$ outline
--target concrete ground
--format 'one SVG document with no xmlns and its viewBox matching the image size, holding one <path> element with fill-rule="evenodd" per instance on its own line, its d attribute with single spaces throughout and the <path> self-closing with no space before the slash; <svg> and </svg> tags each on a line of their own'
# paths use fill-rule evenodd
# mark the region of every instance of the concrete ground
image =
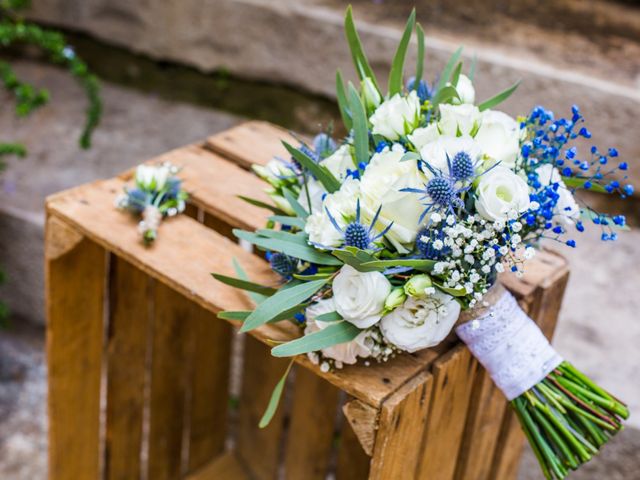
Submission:
<svg viewBox="0 0 640 480">
<path fill-rule="evenodd" d="M 212 132 L 226 128 L 240 119 L 226 113 L 161 99 L 150 94 L 109 84 L 104 84 L 105 117 L 95 137 L 93 150 L 85 152 L 77 150 L 76 142 L 84 101 L 75 85 L 59 70 L 23 61 L 18 66 L 18 72 L 50 87 L 54 93 L 52 103 L 29 120 L 17 122 L 7 108 L 0 111 L 0 130 L 5 138 L 25 140 L 32 154 L 26 159 L 13 161 L 3 178 L 0 193 L 0 207 L 3 230 L 0 263 L 12 265 L 11 277 L 12 291 L 20 295 L 20 285 L 41 289 L 40 258 L 24 261 L 24 252 L 37 257 L 41 252 L 42 201 L 47 194 L 98 177 L 107 177 L 163 151 L 200 139 Z M 640 459 L 637 454 L 640 443 L 640 360 L 640 324 L 634 320 L 640 305 L 637 289 L 640 273 L 633 265 L 640 256 L 640 230 L 623 234 L 616 244 L 602 244 L 595 234 L 577 237 L 579 249 L 564 251 L 572 263 L 572 274 L 555 341 L 558 350 L 596 380 L 629 402 L 633 414 L 627 430 L 614 439 L 598 458 L 572 477 L 578 479 L 634 479 L 640 469 Z M 43 330 L 20 321 L 16 316 L 10 329 L 0 331 L 0 478 L 20 480 L 45 478 L 46 466 L 46 372 L 43 353 Z M 532 454 L 526 453 L 519 479 L 539 479 L 540 475 Z M 23 265 L 11 261 L 22 255 Z"/>
</svg>

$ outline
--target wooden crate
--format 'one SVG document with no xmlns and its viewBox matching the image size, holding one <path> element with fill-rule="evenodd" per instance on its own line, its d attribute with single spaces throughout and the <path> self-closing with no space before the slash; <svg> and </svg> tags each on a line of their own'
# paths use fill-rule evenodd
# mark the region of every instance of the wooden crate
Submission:
<svg viewBox="0 0 640 480">
<path fill-rule="evenodd" d="M 114 199 L 132 173 L 82 186 L 51 196 L 47 201 L 46 252 L 49 388 L 49 477 L 56 480 L 121 479 L 322 479 L 331 473 L 338 479 L 514 479 L 524 438 L 504 398 L 465 347 L 456 341 L 372 367 L 350 366 L 336 372 L 323 373 L 303 356 L 296 359 L 295 375 L 287 385 L 283 404 L 268 429 L 256 427 L 274 385 L 286 367 L 286 360 L 271 357 L 266 341 L 290 339 L 300 333 L 291 323 L 264 325 L 238 343 L 233 324 L 215 318 L 219 310 L 246 310 L 251 307 L 243 293 L 211 279 L 210 271 L 232 274 L 231 257 L 237 257 L 254 280 L 269 282 L 275 278 L 262 258 L 243 249 L 230 239 L 230 228 L 261 228 L 268 213 L 238 200 L 237 194 L 263 197 L 264 184 L 246 170 L 251 163 L 266 163 L 273 155 L 284 154 L 280 138 L 292 140 L 286 132 L 266 123 L 250 122 L 209 138 L 205 143 L 174 150 L 152 161 L 167 160 L 184 167 L 182 174 L 191 197 L 187 214 L 163 222 L 157 244 L 147 249 L 139 241 L 135 220 L 113 208 Z M 553 331 L 568 275 L 565 260 L 552 253 L 541 253 L 521 281 L 507 275 L 501 279 L 549 336 Z M 240 398 L 230 397 L 238 389 Z"/>
</svg>

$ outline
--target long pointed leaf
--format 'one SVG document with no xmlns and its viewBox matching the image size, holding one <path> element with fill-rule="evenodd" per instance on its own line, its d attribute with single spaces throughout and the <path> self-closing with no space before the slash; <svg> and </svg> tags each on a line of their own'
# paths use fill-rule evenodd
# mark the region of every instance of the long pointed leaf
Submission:
<svg viewBox="0 0 640 480">
<path fill-rule="evenodd" d="M 271 351 L 272 355 L 276 357 L 285 357 L 308 353 L 351 341 L 362 331 L 351 323 L 344 321 L 333 323 L 325 328 L 287 343 L 274 347 Z"/>
<path fill-rule="evenodd" d="M 520 83 L 519 79 L 515 84 L 491 98 L 481 103 L 478 107 L 480 111 L 483 111 L 491 108 L 501 103 L 511 96 L 512 93 L 516 90 Z"/>
<path fill-rule="evenodd" d="M 351 4 L 346 9 L 345 23 L 344 27 L 346 36 L 351 52 L 354 65 L 361 81 L 365 79 L 363 78 L 369 77 L 378 91 L 380 91 L 375 75 L 368 61 L 363 48 L 353 20 L 353 14 Z"/>
<path fill-rule="evenodd" d="M 282 225 L 299 228 L 300 229 L 304 229 L 305 225 L 305 222 L 303 218 L 283 215 L 274 215 L 269 217 L 269 220 L 279 223 Z"/>
<path fill-rule="evenodd" d="M 296 234 L 285 231 L 276 230 L 268 229 L 258 229 L 255 233 L 260 236 L 288 242 L 296 243 L 304 246 L 308 246 L 307 236 L 303 233 L 296 233 Z"/>
<path fill-rule="evenodd" d="M 425 38 L 424 30 L 419 22 L 416 27 L 417 34 L 418 52 L 415 78 L 414 83 L 416 89 L 417 89 L 422 78 L 424 70 L 425 48 Z"/>
<path fill-rule="evenodd" d="M 259 423 L 259 428 L 264 428 L 268 426 L 276 412 L 282 395 L 285 383 L 292 366 L 294 362 L 293 363 L 293 359 L 289 364 L 283 375 L 276 385 L 273 391 L 266 409 Z"/>
<path fill-rule="evenodd" d="M 223 311 L 218 313 L 217 317 L 221 319 L 228 320 L 245 321 L 253 311 Z M 306 306 L 306 304 L 302 304 L 294 307 L 285 311 L 271 319 L 268 323 L 274 323 L 282 320 L 286 320 L 290 319 L 294 317 L 296 313 L 301 313 Z"/>
<path fill-rule="evenodd" d="M 269 210 L 278 215 L 285 215 L 284 211 L 272 205 L 270 205 L 264 202 L 241 195 L 238 195 L 238 199 L 239 198 L 248 203 L 255 206 Z"/>
<path fill-rule="evenodd" d="M 334 311 L 335 312 L 331 312 L 319 315 L 316 317 L 316 321 L 325 322 L 325 323 L 344 320 L 343 319 L 343 318 L 338 312 Z"/>
<path fill-rule="evenodd" d="M 339 189 L 341 185 L 339 181 L 324 167 L 317 163 L 303 152 L 295 148 L 286 142 L 281 142 L 289 152 L 300 164 L 314 175 L 323 185 L 329 193 L 333 193 Z"/>
<path fill-rule="evenodd" d="M 336 93 L 339 107 L 344 126 L 347 131 L 350 131 L 352 127 L 352 121 L 346 93 L 343 78 L 340 70 L 336 70 Z"/>
<path fill-rule="evenodd" d="M 472 82 L 474 81 L 476 69 L 477 67 L 477 55 L 474 55 L 469 72 L 468 77 Z"/>
<path fill-rule="evenodd" d="M 431 272 L 436 264 L 436 261 L 423 259 L 394 259 L 390 260 L 379 260 L 361 263 L 361 268 L 375 268 L 380 270 L 378 271 L 383 271 L 387 269 L 400 266 L 405 267 L 410 267 L 416 270 L 424 272 Z"/>
<path fill-rule="evenodd" d="M 258 293 L 264 296 L 269 296 L 274 294 L 277 290 L 273 288 L 257 284 L 249 281 L 215 273 L 212 273 L 212 276 L 217 280 L 227 285 L 244 290 L 253 292 Z"/>
<path fill-rule="evenodd" d="M 415 9 L 413 9 L 407 22 L 392 63 L 388 86 L 389 90 L 389 97 L 401 92 L 403 84 L 403 74 L 404 64 L 408 47 L 415 24 L 415 18 L 416 14 Z"/>
<path fill-rule="evenodd" d="M 288 202 L 297 216 L 303 219 L 307 218 L 309 214 L 304 208 L 298 201 L 293 194 L 289 189 L 284 188 L 283 193 L 285 198 Z"/>
<path fill-rule="evenodd" d="M 452 73 L 462 53 L 463 47 L 459 47 L 452 55 L 448 61 L 442 73 L 436 88 L 436 92 L 443 88 L 450 79 Z"/>
<path fill-rule="evenodd" d="M 232 260 L 232 263 L 238 277 L 243 280 L 248 281 L 250 280 L 246 272 L 241 265 L 235 256 Z M 254 292 L 247 292 L 249 296 L 255 304 L 259 304 L 267 298 L 267 296 Z"/>
<path fill-rule="evenodd" d="M 355 155 L 357 164 L 369 162 L 369 146 L 368 123 L 364 106 L 360 97 L 354 86 L 350 82 L 349 87 L 349 103 L 352 114 L 353 123 L 354 139 Z"/>
<path fill-rule="evenodd" d="M 457 87 L 462 68 L 462 62 L 458 62 L 458 63 L 455 69 L 451 78 L 451 82 L 449 83 L 455 87 Z"/>
<path fill-rule="evenodd" d="M 250 232 L 234 229 L 233 232 L 236 237 L 243 239 L 263 249 L 267 250 L 280 252 L 302 260 L 320 265 L 341 265 L 340 261 L 328 254 L 321 252 L 310 246 L 301 245 L 301 243 L 274 239 L 260 236 Z"/>
<path fill-rule="evenodd" d="M 240 330 L 242 332 L 250 331 L 270 321 L 275 317 L 285 311 L 303 303 L 328 283 L 326 279 L 303 283 L 290 288 L 279 291 L 258 305 L 245 321 Z"/>
<path fill-rule="evenodd" d="M 434 107 L 442 103 L 445 103 L 449 101 L 454 98 L 459 98 L 459 95 L 454 86 L 448 85 L 438 90 L 436 94 L 432 99 L 432 103 Z"/>
</svg>

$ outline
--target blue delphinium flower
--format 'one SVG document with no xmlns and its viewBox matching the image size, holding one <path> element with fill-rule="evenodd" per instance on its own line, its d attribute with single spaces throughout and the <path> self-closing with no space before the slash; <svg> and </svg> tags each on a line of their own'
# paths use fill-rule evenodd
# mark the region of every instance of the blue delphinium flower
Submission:
<svg viewBox="0 0 640 480">
<path fill-rule="evenodd" d="M 421 103 L 423 103 L 431 98 L 433 93 L 429 88 L 427 82 L 423 79 L 420 80 L 416 86 L 415 81 L 415 77 L 410 77 L 406 84 L 406 88 L 409 92 L 415 89 Z"/>
<path fill-rule="evenodd" d="M 374 229 L 378 219 L 382 206 L 378 208 L 371 222 L 368 226 L 361 222 L 361 215 L 360 202 L 358 198 L 356 205 L 356 215 L 355 220 L 346 225 L 344 229 L 339 225 L 329 210 L 325 207 L 328 216 L 333 226 L 343 235 L 345 248 L 351 246 L 362 250 L 373 249 L 377 249 L 376 242 L 386 234 L 392 226 L 393 222 L 389 225 L 378 234 Z"/>
</svg>

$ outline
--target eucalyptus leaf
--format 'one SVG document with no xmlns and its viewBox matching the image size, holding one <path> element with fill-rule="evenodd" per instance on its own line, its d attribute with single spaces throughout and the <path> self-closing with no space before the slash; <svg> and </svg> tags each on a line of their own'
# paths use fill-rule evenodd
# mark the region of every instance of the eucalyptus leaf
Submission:
<svg viewBox="0 0 640 480">
<path fill-rule="evenodd" d="M 276 357 L 288 357 L 320 350 L 350 341 L 357 337 L 362 330 L 350 323 L 345 321 L 342 321 L 333 323 L 322 329 L 289 342 L 275 347 L 271 351 L 272 355 Z"/>
<path fill-rule="evenodd" d="M 415 24 L 415 18 L 416 14 L 415 9 L 413 9 L 406 24 L 404 31 L 393 59 L 390 73 L 388 86 L 389 90 L 389 97 L 401 92 L 403 85 L 403 72 L 406 55 L 408 47 Z"/>
<path fill-rule="evenodd" d="M 317 273 L 315 274 L 308 275 L 298 274 L 293 274 L 293 277 L 300 280 L 304 281 L 308 281 L 322 279 L 326 279 L 330 278 L 333 274 L 334 273 Z"/>
<path fill-rule="evenodd" d="M 258 207 L 272 211 L 275 215 L 285 215 L 284 211 L 272 205 L 266 203 L 259 200 L 248 197 L 242 195 L 238 195 L 237 197 L 250 204 Z"/>
<path fill-rule="evenodd" d="M 369 143 L 368 122 L 365 109 L 361 99 L 355 87 L 350 82 L 349 87 L 349 104 L 352 115 L 353 123 L 353 131 L 355 154 L 357 164 L 364 163 L 368 163 L 370 154 L 369 149 Z"/>
<path fill-rule="evenodd" d="M 286 231 L 267 229 L 258 229 L 255 233 L 260 236 L 286 242 L 296 243 L 303 246 L 308 247 L 308 239 L 307 234 L 302 232 L 296 233 L 291 233 Z"/>
<path fill-rule="evenodd" d="M 443 71 L 436 87 L 436 91 L 440 91 L 449 81 L 452 73 L 461 55 L 463 48 L 459 47 L 452 55 L 448 61 Z"/>
<path fill-rule="evenodd" d="M 327 323 L 332 322 L 339 321 L 343 320 L 343 318 L 338 312 L 334 311 L 319 315 L 316 317 L 316 321 L 324 322 Z"/>
<path fill-rule="evenodd" d="M 481 103 L 478 107 L 479 110 L 482 111 L 489 109 L 501 103 L 507 99 L 516 90 L 520 83 L 520 80 L 519 80 L 510 87 L 491 98 Z"/>
<path fill-rule="evenodd" d="M 306 308 L 307 304 L 301 304 L 283 312 L 275 317 L 267 323 L 275 323 L 284 320 L 288 320 L 293 318 L 295 314 L 300 313 Z M 226 320 L 245 321 L 248 316 L 253 312 L 251 311 L 224 311 L 218 313 L 217 317 Z"/>
<path fill-rule="evenodd" d="M 264 428 L 268 426 L 276 412 L 282 395 L 285 383 L 292 366 L 294 362 L 293 363 L 293 359 L 289 364 L 283 375 L 276 385 L 273 391 L 266 409 L 259 423 L 259 428 Z"/>
<path fill-rule="evenodd" d="M 344 126 L 347 131 L 350 131 L 352 127 L 352 120 L 349 107 L 344 83 L 341 72 L 340 70 L 336 70 L 336 93 L 339 107 Z"/>
<path fill-rule="evenodd" d="M 417 55 L 417 61 L 415 78 L 414 83 L 416 89 L 417 89 L 422 78 L 424 70 L 425 46 L 425 36 L 424 31 L 420 23 L 417 23 L 416 27 L 417 37 L 418 50 Z"/>
<path fill-rule="evenodd" d="M 272 295 L 278 290 L 258 284 L 245 280 L 227 276 L 222 274 L 212 273 L 212 276 L 217 280 L 227 285 L 244 290 L 253 292 L 258 293 L 264 296 L 268 296 Z"/>
<path fill-rule="evenodd" d="M 242 267 L 238 260 L 234 257 L 232 261 L 233 266 L 236 273 L 239 278 L 245 281 L 249 281 L 249 278 L 246 272 Z M 249 291 L 248 294 L 251 299 L 256 304 L 258 304 L 268 297 L 259 293 Z"/>
<path fill-rule="evenodd" d="M 317 163 L 303 152 L 295 148 L 286 142 L 282 142 L 288 151 L 300 164 L 314 175 L 322 184 L 329 193 L 333 193 L 340 189 L 341 184 L 333 175 L 330 171 L 323 166 Z"/>
<path fill-rule="evenodd" d="M 283 215 L 274 215 L 269 217 L 269 220 L 279 223 L 286 226 L 298 228 L 302 230 L 305 226 L 305 222 L 303 218 Z"/>
<path fill-rule="evenodd" d="M 442 291 L 454 297 L 464 297 L 467 293 L 466 294 L 466 289 L 462 288 L 463 289 L 455 289 L 443 286 L 442 284 L 436 283 L 434 281 L 434 286 L 441 290 Z"/>
<path fill-rule="evenodd" d="M 380 90 L 375 75 L 367 59 L 354 23 L 352 8 L 350 4 L 347 8 L 345 18 L 345 32 L 352 56 L 353 62 L 360 79 L 360 80 L 364 80 L 364 78 L 369 77 L 380 94 Z"/>
<path fill-rule="evenodd" d="M 452 86 L 457 87 L 463 64 L 461 63 L 463 62 L 459 62 L 456 67 L 454 71 L 450 82 Z"/>
<path fill-rule="evenodd" d="M 332 251 L 332 254 L 344 263 L 349 265 L 361 272 L 378 271 L 378 267 L 362 267 L 363 263 L 376 261 L 377 260 L 374 256 L 363 250 L 358 249 L 354 247 L 346 247 L 345 249 Z"/>
<path fill-rule="evenodd" d="M 301 244 L 297 241 L 288 241 L 265 237 L 246 231 L 234 229 L 233 232 L 236 237 L 243 239 L 253 244 L 262 249 L 284 253 L 295 258 L 320 265 L 328 265 L 332 266 L 341 265 L 341 262 L 329 254 L 321 252 L 310 246 Z"/>
<path fill-rule="evenodd" d="M 220 319 L 226 320 L 243 321 L 250 315 L 251 311 L 222 311 L 217 314 L 217 317 Z"/>
<path fill-rule="evenodd" d="M 289 189 L 284 188 L 282 191 L 285 198 L 288 202 L 297 216 L 303 219 L 307 218 L 309 214 L 305 208 L 300 204 L 293 194 Z"/>
<path fill-rule="evenodd" d="M 606 189 L 600 184 L 595 182 L 590 178 L 572 177 L 562 176 L 562 179 L 566 186 L 572 188 L 584 188 L 585 182 L 591 182 L 591 185 L 589 189 L 584 189 L 591 191 L 599 193 L 607 193 Z"/>
<path fill-rule="evenodd" d="M 325 279 L 302 283 L 293 287 L 278 291 L 258 305 L 245 321 L 240 330 L 242 332 L 250 331 L 270 321 L 278 315 L 303 303 L 327 284 L 327 280 Z"/>
<path fill-rule="evenodd" d="M 383 271 L 389 268 L 396 267 L 409 267 L 416 270 L 428 273 L 432 271 L 436 263 L 434 260 L 420 259 L 392 259 L 388 260 L 377 260 L 360 264 L 362 268 L 374 268 L 379 271 Z"/>
</svg>

